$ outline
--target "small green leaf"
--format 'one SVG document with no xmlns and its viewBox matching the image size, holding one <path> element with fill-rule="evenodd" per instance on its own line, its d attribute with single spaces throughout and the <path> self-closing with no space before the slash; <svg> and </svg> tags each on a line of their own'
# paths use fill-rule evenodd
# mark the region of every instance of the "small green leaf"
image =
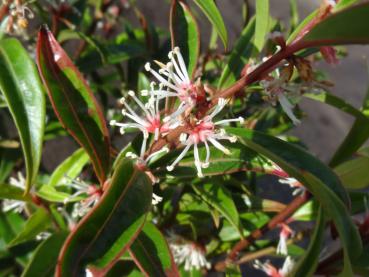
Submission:
<svg viewBox="0 0 369 277">
<path fill-rule="evenodd" d="M 291 276 L 313 276 L 318 264 L 319 258 L 324 237 L 325 225 L 325 219 L 323 209 L 319 208 L 315 224 L 314 232 L 310 240 L 309 246 L 302 258 L 298 262 L 294 268 L 293 273 L 291 273 Z"/>
<path fill-rule="evenodd" d="M 218 88 L 227 87 L 234 83 L 240 76 L 243 68 L 247 63 L 253 52 L 255 45 L 251 42 L 255 32 L 255 18 L 252 18 L 242 32 L 239 39 L 237 41 L 235 46 L 232 50 L 228 61 L 221 75 L 220 79 L 218 83 Z"/>
<path fill-rule="evenodd" d="M 369 157 L 362 156 L 341 164 L 335 168 L 335 171 L 340 178 L 342 182 L 345 186 L 350 189 L 361 189 L 365 188 L 369 186 Z"/>
<path fill-rule="evenodd" d="M 50 31 L 44 27 L 39 31 L 37 50 L 37 59 L 39 71 L 44 83 L 47 88 L 54 110 L 60 121 L 68 131 L 86 151 L 90 157 L 97 176 L 102 185 L 106 179 L 110 166 L 110 146 L 108 130 L 101 110 L 96 100 L 87 84 L 80 73 L 55 39 Z"/>
<path fill-rule="evenodd" d="M 5 97 L 8 106 L 17 127 L 20 137 L 25 158 L 27 176 L 26 177 L 26 191 L 28 191 L 35 180 L 41 159 L 42 143 L 44 131 L 45 115 L 45 97 L 36 67 L 26 51 L 18 40 L 14 39 L 5 39 L 0 42 L 0 89 Z"/>
<path fill-rule="evenodd" d="M 67 236 L 63 231 L 62 233 L 57 233 L 52 235 L 40 244 L 35 251 L 35 252 L 29 263 L 24 270 L 21 276 L 24 277 L 32 277 L 36 276 L 41 277 L 46 277 L 53 276 L 55 269 L 59 252 Z"/>
<path fill-rule="evenodd" d="M 316 25 L 301 39 L 303 43 L 312 46 L 334 45 L 341 44 L 365 44 L 369 43 L 369 30 L 367 27 L 367 19 L 369 15 L 369 3 L 364 3 L 340 10 L 325 19 Z"/>
<path fill-rule="evenodd" d="M 203 184 L 195 184 L 191 186 L 197 194 L 206 202 L 211 206 L 217 210 L 240 232 L 242 238 L 242 234 L 239 217 L 237 209 L 232 197 L 231 193 L 222 185 L 211 181 L 211 182 Z"/>
<path fill-rule="evenodd" d="M 361 117 L 357 116 L 355 121 L 346 137 L 334 154 L 330 162 L 330 166 L 336 166 L 345 160 L 349 158 L 366 142 L 369 137 L 369 88 L 365 97 L 363 103 L 361 110 Z"/>
<path fill-rule="evenodd" d="M 50 218 L 46 210 L 42 208 L 40 208 L 34 213 L 33 213 L 27 221 L 22 231 L 10 242 L 8 246 L 12 247 L 18 244 L 34 239 L 38 234 L 46 229 L 50 224 Z"/>
<path fill-rule="evenodd" d="M 54 187 L 49 185 L 42 185 L 37 191 L 37 195 L 43 199 L 44 199 L 51 202 L 64 203 L 64 201 L 68 198 L 69 201 L 77 201 L 82 199 L 77 197 L 78 198 L 69 199 L 71 195 L 67 193 L 59 191 Z"/>
<path fill-rule="evenodd" d="M 147 213 L 151 207 L 152 195 L 152 186 L 147 176 L 142 172 L 137 169 L 129 159 L 124 159 L 117 165 L 111 180 L 108 190 L 103 194 L 102 198 L 94 209 L 82 219 L 68 237 L 62 249 L 56 271 L 57 276 L 78 276 L 84 274 L 85 266 L 92 263 L 99 268 L 107 267 L 116 258 L 126 251 L 140 231 L 144 224 Z"/>
<path fill-rule="evenodd" d="M 184 2 L 180 1 L 174 1 L 175 7 L 171 9 L 174 14 L 171 15 L 171 31 L 174 36 L 172 39 L 173 46 L 177 46 L 181 48 L 181 53 L 184 57 L 187 67 L 188 71 L 188 75 L 193 78 L 198 60 L 199 55 L 200 51 L 200 38 L 198 26 L 196 21 L 188 6 Z"/>
<path fill-rule="evenodd" d="M 227 48 L 228 40 L 228 36 L 227 32 L 222 16 L 219 11 L 213 0 L 193 0 L 200 8 L 207 17 L 216 30 L 223 43 L 225 48 Z"/>
<path fill-rule="evenodd" d="M 262 50 L 266 41 L 266 37 L 268 32 L 269 22 L 269 0 L 257 0 L 256 3 L 256 20 L 255 33 L 254 42 L 255 48 L 258 50 L 259 54 Z"/>
<path fill-rule="evenodd" d="M 303 184 L 316 198 L 322 206 L 324 211 L 334 222 L 340 236 L 345 252 L 351 259 L 360 254 L 361 248 L 361 241 L 359 233 L 351 219 L 348 211 L 345 205 L 349 205 L 349 199 L 344 189 L 337 176 L 326 166 L 299 147 L 295 146 L 276 138 L 254 131 L 238 128 L 227 128 L 228 132 L 239 136 L 242 141 L 251 148 L 266 156 L 277 164 L 291 176 L 295 178 Z M 349 262 L 346 261 L 346 267 Z"/>
<path fill-rule="evenodd" d="M 25 195 L 23 190 L 21 188 L 10 185 L 5 184 L 1 184 L 0 187 L 0 199 L 11 199 L 23 201 L 31 202 L 32 200 L 30 195 Z"/>
<path fill-rule="evenodd" d="M 88 162 L 89 158 L 84 149 L 78 149 L 70 156 L 66 159 L 55 169 L 50 178 L 48 185 L 54 187 L 60 185 L 67 184 L 65 183 L 70 183 L 70 179 L 76 178 L 81 172 L 83 168 Z"/>
<path fill-rule="evenodd" d="M 129 251 L 135 262 L 142 271 L 148 276 L 179 276 L 178 270 L 171 253 L 167 243 L 165 239 L 158 229 L 151 223 L 147 222 L 140 233 L 131 246 Z"/>
</svg>

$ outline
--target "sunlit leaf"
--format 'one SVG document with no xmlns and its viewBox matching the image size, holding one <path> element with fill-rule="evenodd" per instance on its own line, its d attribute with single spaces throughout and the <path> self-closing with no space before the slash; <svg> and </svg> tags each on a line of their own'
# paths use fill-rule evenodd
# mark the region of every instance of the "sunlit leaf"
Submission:
<svg viewBox="0 0 369 277">
<path fill-rule="evenodd" d="M 28 191 L 35 180 L 41 159 L 42 143 L 44 131 L 45 113 L 45 101 L 44 94 L 38 73 L 34 63 L 19 41 L 15 39 L 5 39 L 0 42 L 0 88 L 6 100 L 9 109 L 16 124 L 22 145 L 26 166 L 27 175 L 26 178 L 26 190 Z"/>
<path fill-rule="evenodd" d="M 257 0 L 256 3 L 256 19 L 255 32 L 254 43 L 255 47 L 259 52 L 259 54 L 262 50 L 266 41 L 266 36 L 268 31 L 269 21 L 269 0 Z"/>
<path fill-rule="evenodd" d="M 57 268 L 57 276 L 77 276 L 84 273 L 84 269 L 87 264 L 93 263 L 95 267 L 102 268 L 109 267 L 110 263 L 126 251 L 140 231 L 144 224 L 146 218 L 146 214 L 151 206 L 152 194 L 152 186 L 147 176 L 136 168 L 130 160 L 126 159 L 121 161 L 116 167 L 110 183 L 109 188 L 104 194 L 102 198 L 95 208 L 82 219 L 68 237 L 62 249 Z"/>
<path fill-rule="evenodd" d="M 106 180 L 110 165 L 109 135 L 106 124 L 99 106 L 96 100 L 82 76 L 64 51 L 55 39 L 50 31 L 44 27 L 40 30 L 38 39 L 37 54 L 38 67 L 44 83 L 47 88 L 54 110 L 60 121 L 68 131 L 86 151 L 90 157 L 96 173 L 101 183 Z"/>
</svg>

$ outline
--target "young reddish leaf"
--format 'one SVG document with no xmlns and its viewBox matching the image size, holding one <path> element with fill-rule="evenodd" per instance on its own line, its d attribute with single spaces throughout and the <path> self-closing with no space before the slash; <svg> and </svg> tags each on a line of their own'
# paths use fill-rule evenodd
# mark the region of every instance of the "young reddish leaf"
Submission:
<svg viewBox="0 0 369 277">
<path fill-rule="evenodd" d="M 92 264 L 98 268 L 106 268 L 130 246 L 141 230 L 144 224 L 147 213 L 151 207 L 152 195 L 152 186 L 150 181 L 144 173 L 136 168 L 130 160 L 124 159 L 117 165 L 111 180 L 109 187 L 96 207 L 91 210 L 78 224 L 68 237 L 63 247 L 59 257 L 59 261 L 56 270 L 56 276 L 79 276 L 85 273 L 85 269 L 88 264 Z"/>
<path fill-rule="evenodd" d="M 139 268 L 143 272 L 148 276 L 171 276 L 169 277 L 179 276 L 178 270 L 171 253 L 167 243 L 165 239 L 158 229 L 152 224 L 147 222 L 139 235 L 135 240 L 131 246 L 129 251 L 132 257 Z"/>
<path fill-rule="evenodd" d="M 47 28 L 43 27 L 40 31 L 38 36 L 37 51 L 37 62 L 40 74 L 46 87 L 55 112 L 62 124 L 68 131 L 86 151 L 91 159 L 97 176 L 102 184 L 105 181 L 109 170 L 109 162 L 110 158 L 109 151 L 110 144 L 108 130 L 100 108 L 88 85 L 78 70 Z"/>
<path fill-rule="evenodd" d="M 198 60 L 199 55 L 200 51 L 200 44 L 199 29 L 196 21 L 188 6 L 184 2 L 180 1 L 173 1 L 171 9 L 170 19 L 170 23 L 172 44 L 173 47 L 176 46 L 180 47 L 182 54 L 185 58 L 189 76 L 193 78 Z"/>
<path fill-rule="evenodd" d="M 45 98 L 41 82 L 34 63 L 19 41 L 15 39 L 5 39 L 0 42 L 0 89 L 4 96 L 9 109 L 17 127 L 22 145 L 26 167 L 26 190 L 28 191 L 35 180 L 39 167 L 42 151 L 42 142 L 44 133 L 45 111 Z"/>
</svg>

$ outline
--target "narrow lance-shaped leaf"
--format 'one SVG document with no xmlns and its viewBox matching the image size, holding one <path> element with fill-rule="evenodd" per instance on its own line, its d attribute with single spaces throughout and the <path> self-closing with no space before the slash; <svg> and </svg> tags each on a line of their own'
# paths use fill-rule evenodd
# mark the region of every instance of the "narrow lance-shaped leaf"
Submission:
<svg viewBox="0 0 369 277">
<path fill-rule="evenodd" d="M 227 128 L 228 132 L 239 136 L 242 141 L 251 148 L 266 156 L 277 164 L 291 176 L 295 178 L 303 184 L 316 198 L 322 206 L 325 212 L 334 222 L 340 235 L 347 259 L 350 255 L 351 260 L 360 253 L 362 247 L 360 236 L 355 226 L 345 205 L 349 205 L 349 199 L 344 189 L 337 176 L 326 166 L 299 147 L 295 146 L 276 138 L 257 132 L 251 130 L 236 128 Z M 345 260 L 345 269 L 348 269 L 349 261 Z"/>
<path fill-rule="evenodd" d="M 213 0 L 193 0 L 200 8 L 207 17 L 211 23 L 215 28 L 224 45 L 225 48 L 227 48 L 228 40 L 228 35 L 222 16 L 219 11 Z"/>
<path fill-rule="evenodd" d="M 56 276 L 79 276 L 85 273 L 85 269 L 88 264 L 92 264 L 98 268 L 105 268 L 110 266 L 110 263 L 127 250 L 142 228 L 146 219 L 146 215 L 151 206 L 152 196 L 152 186 L 147 176 L 136 168 L 130 160 L 125 159 L 118 164 L 112 177 L 109 187 L 98 204 L 82 219 L 68 237 L 64 245 L 60 254 L 56 272 Z"/>
<path fill-rule="evenodd" d="M 192 186 L 195 192 L 206 202 L 217 210 L 240 232 L 242 238 L 242 232 L 241 230 L 239 217 L 237 209 L 232 197 L 231 193 L 223 186 L 214 182 L 210 182 L 205 184 L 196 184 Z"/>
<path fill-rule="evenodd" d="M 255 18 L 252 18 L 242 32 L 239 39 L 238 39 L 234 48 L 233 48 L 228 61 L 221 75 L 220 79 L 218 83 L 218 88 L 230 86 L 232 84 L 240 77 L 243 67 L 247 64 L 250 57 L 253 52 L 254 48 L 254 44 L 252 42 L 252 38 L 254 37 L 255 29 Z"/>
<path fill-rule="evenodd" d="M 369 14 L 369 3 L 365 1 L 365 3 L 353 6 L 339 11 L 331 15 L 316 25 L 301 39 L 300 43 L 306 46 L 319 46 L 326 45 L 349 44 L 365 44 L 369 43 L 369 30 L 367 26 Z"/>
<path fill-rule="evenodd" d="M 368 88 L 366 96 L 364 99 L 361 111 L 362 116 L 357 117 L 349 132 L 339 147 L 334 154 L 330 162 L 330 166 L 336 166 L 345 160 L 349 158 L 366 142 L 369 137 L 369 88 Z"/>
<path fill-rule="evenodd" d="M 181 1 L 173 1 L 173 5 L 171 9 L 170 24 L 172 38 L 172 45 L 180 47 L 181 53 L 184 57 L 186 62 L 189 76 L 193 78 L 198 60 L 200 49 L 200 42 L 199 29 L 196 21 L 194 17 L 187 4 Z"/>
<path fill-rule="evenodd" d="M 135 262 L 140 269 L 142 271 L 148 276 L 173 276 L 179 276 L 178 270 L 173 258 L 166 240 L 157 228 L 151 223 L 147 222 L 142 230 L 131 246 L 129 251 Z"/>
<path fill-rule="evenodd" d="M 261 52 L 264 46 L 266 40 L 266 36 L 268 31 L 269 17 L 269 0 L 257 0 L 256 3 L 256 22 L 255 31 L 254 44 L 259 53 Z"/>
<path fill-rule="evenodd" d="M 105 121 L 99 106 L 89 87 L 78 70 L 55 39 L 50 31 L 43 27 L 39 32 L 37 48 L 37 61 L 40 74 L 46 87 L 55 112 L 62 124 L 68 131 L 86 151 L 90 157 L 97 176 L 102 184 L 105 181 L 109 170 L 109 162 L 110 158 L 109 151 L 109 136 Z"/>
<path fill-rule="evenodd" d="M 17 127 L 21 141 L 25 159 L 27 175 L 26 178 L 26 190 L 29 190 L 37 175 L 41 158 L 43 134 L 44 134 L 45 110 L 45 100 L 41 82 L 36 67 L 26 51 L 18 40 L 14 39 L 5 39 L 0 42 L 0 88 L 5 98 L 10 111 Z"/>
<path fill-rule="evenodd" d="M 313 276 L 314 273 L 318 264 L 319 258 L 321 251 L 322 244 L 324 236 L 325 226 L 325 218 L 324 213 L 322 208 L 320 207 L 318 211 L 317 217 L 316 219 L 314 232 L 311 239 L 309 246 L 305 253 L 300 259 L 297 264 L 294 268 L 292 276 Z"/>
</svg>

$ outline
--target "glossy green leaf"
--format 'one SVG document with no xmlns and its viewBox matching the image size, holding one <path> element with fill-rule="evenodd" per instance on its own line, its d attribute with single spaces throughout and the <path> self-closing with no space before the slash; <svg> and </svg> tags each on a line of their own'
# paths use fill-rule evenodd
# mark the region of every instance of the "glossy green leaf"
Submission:
<svg viewBox="0 0 369 277">
<path fill-rule="evenodd" d="M 335 168 L 335 171 L 340 178 L 342 182 L 347 188 L 352 189 L 361 189 L 365 188 L 369 186 L 369 157 L 364 156 L 360 156 L 352 160 L 350 160 L 341 164 Z"/>
<path fill-rule="evenodd" d="M 211 181 L 209 183 L 201 184 L 195 184 L 191 186 L 197 194 L 206 202 L 215 209 L 221 214 L 239 231 L 242 237 L 242 234 L 238 212 L 235 204 L 233 200 L 230 192 L 221 184 Z"/>
<path fill-rule="evenodd" d="M 189 76 L 194 78 L 194 75 L 200 51 L 200 38 L 198 26 L 196 20 L 188 6 L 184 2 L 180 1 L 175 3 L 175 7 L 173 10 L 171 21 L 171 30 L 175 37 L 172 37 L 173 45 L 180 47 L 181 53 L 184 57 L 187 67 Z"/>
<path fill-rule="evenodd" d="M 367 120 L 369 124 L 369 121 L 362 112 L 351 105 L 341 98 L 332 94 L 325 92 L 321 92 L 323 93 L 310 93 L 304 94 L 304 97 L 306 97 L 326 104 L 334 107 L 350 115 L 362 120 L 363 121 Z"/>
<path fill-rule="evenodd" d="M 369 4 L 367 2 L 344 9 L 343 9 L 333 14 L 314 26 L 302 39 L 302 42 L 310 46 L 332 45 L 343 44 L 365 44 L 369 43 L 369 31 L 367 27 L 367 19 L 369 15 Z"/>
<path fill-rule="evenodd" d="M 357 117 L 349 132 L 341 144 L 336 151 L 332 158 L 330 162 L 330 166 L 336 166 L 345 160 L 349 158 L 366 142 L 369 137 L 369 88 L 362 104 L 361 112 L 362 116 Z"/>
<path fill-rule="evenodd" d="M 216 30 L 223 43 L 225 48 L 227 48 L 228 40 L 228 35 L 222 16 L 219 11 L 213 0 L 193 0 L 200 8 L 207 17 Z"/>
<path fill-rule="evenodd" d="M 46 87 L 55 112 L 61 122 L 68 131 L 86 151 L 90 157 L 97 176 L 102 184 L 106 180 L 110 165 L 110 147 L 108 130 L 100 108 L 90 89 L 80 73 L 55 39 L 50 31 L 44 27 L 39 31 L 37 50 L 37 60 L 40 74 Z"/>
<path fill-rule="evenodd" d="M 310 240 L 311 241 L 308 248 L 302 257 L 298 262 L 294 268 L 290 276 L 313 276 L 318 264 L 319 260 L 319 256 L 321 252 L 322 245 L 324 237 L 325 225 L 325 219 L 323 209 L 319 208 L 315 224 L 314 232 Z"/>
<path fill-rule="evenodd" d="M 256 3 L 256 22 L 255 31 L 254 44 L 259 53 L 261 52 L 263 48 L 265 43 L 269 25 L 269 0 L 257 0 Z"/>
<path fill-rule="evenodd" d="M 70 183 L 70 180 L 76 178 L 81 172 L 83 168 L 88 162 L 89 158 L 84 149 L 78 149 L 71 155 L 66 159 L 55 169 L 50 178 L 48 185 L 54 187 L 56 186 Z"/>
<path fill-rule="evenodd" d="M 140 231 L 144 224 L 147 213 L 151 207 L 152 195 L 152 186 L 147 176 L 142 172 L 137 169 L 129 159 L 124 159 L 117 165 L 111 180 L 108 190 L 103 194 L 102 198 L 92 211 L 83 218 L 69 236 L 66 241 L 61 252 L 56 273 L 57 276 L 78 276 L 84 273 L 84 269 L 87 264 L 93 263 L 95 267 L 102 268 L 107 267 L 115 258 L 126 251 Z"/>
<path fill-rule="evenodd" d="M 316 198 L 322 206 L 325 213 L 333 220 L 340 235 L 346 253 L 352 258 L 360 254 L 361 248 L 361 239 L 355 225 L 352 221 L 349 213 L 344 203 L 349 204 L 349 199 L 343 187 L 338 178 L 329 168 L 299 147 L 290 144 L 281 140 L 258 132 L 245 129 L 235 128 L 227 128 L 228 132 L 238 136 L 246 145 L 264 155 L 276 163 L 291 176 L 295 178 L 303 184 Z"/>
<path fill-rule="evenodd" d="M 218 83 L 218 88 L 227 87 L 233 84 L 240 76 L 242 70 L 247 63 L 252 54 L 254 49 L 254 45 L 252 42 L 252 38 L 254 37 L 255 29 L 255 18 L 252 18 L 242 32 L 239 39 L 237 41 L 235 46 L 232 50 L 227 63 L 221 75 L 220 79 Z"/>
<path fill-rule="evenodd" d="M 240 137 L 244 141 L 247 146 L 265 156 L 275 162 L 280 166 L 284 165 L 289 169 L 285 171 L 301 181 L 305 184 L 303 174 L 306 171 L 311 173 L 321 180 L 325 185 L 325 189 L 332 191 L 345 203 L 349 206 L 349 200 L 346 192 L 339 179 L 331 169 L 323 163 L 311 155 L 305 150 L 282 140 L 259 132 L 240 128 L 227 128 L 229 132 Z"/>
<path fill-rule="evenodd" d="M 9 247 L 12 247 L 18 244 L 23 243 L 30 240 L 35 239 L 38 234 L 46 229 L 50 224 L 50 219 L 49 215 L 45 209 L 41 208 L 39 208 L 36 212 L 32 214 L 26 222 L 26 223 L 22 231 L 9 243 Z"/>
<path fill-rule="evenodd" d="M 21 276 L 24 277 L 32 277 L 36 276 L 41 277 L 46 277 L 53 276 L 55 269 L 59 252 L 67 236 L 63 231 L 62 233 L 58 233 L 54 234 L 41 243 L 37 248 L 29 263 L 24 270 Z"/>
<path fill-rule="evenodd" d="M 35 180 L 38 171 L 41 158 L 43 134 L 44 134 L 45 110 L 45 101 L 44 94 L 37 70 L 31 58 L 18 40 L 14 39 L 5 39 L 0 42 L 0 89 L 5 97 L 8 106 L 17 127 L 21 141 L 26 165 L 26 190 L 28 191 Z"/>
<path fill-rule="evenodd" d="M 168 245 L 164 237 L 156 227 L 152 223 L 147 222 L 140 233 L 131 246 L 129 251 L 135 262 L 142 272 L 143 272 L 148 276 L 179 276 L 178 270 L 171 253 Z"/>
<path fill-rule="evenodd" d="M 78 201 L 78 199 L 81 200 L 81 198 L 79 198 L 69 199 L 71 195 L 67 193 L 60 191 L 58 191 L 55 187 L 48 185 L 42 185 L 37 191 L 37 195 L 43 199 L 44 199 L 51 202 L 64 203 L 64 201 L 68 198 L 69 201 Z"/>
<path fill-rule="evenodd" d="M 239 143 L 223 143 L 230 150 L 231 154 L 227 155 L 217 149 L 210 147 L 211 154 L 209 162 L 212 165 L 207 168 L 202 169 L 203 175 L 208 176 L 222 175 L 224 174 L 255 169 L 256 171 L 267 172 L 271 169 L 270 163 L 265 159 L 249 148 Z M 178 177 L 193 177 L 197 176 L 197 171 L 193 162 L 193 151 L 189 151 L 189 152 L 174 169 L 173 171 L 168 172 L 165 167 L 168 164 L 177 156 L 180 150 L 178 151 L 173 151 L 154 162 L 149 166 L 154 169 L 160 166 L 164 166 L 156 172 L 161 175 L 166 174 Z M 199 150 L 200 157 L 206 157 L 206 150 L 203 145 Z"/>
<path fill-rule="evenodd" d="M 30 195 L 25 195 L 23 190 L 21 188 L 6 184 L 1 184 L 0 187 L 0 199 L 12 199 L 17 200 L 26 201 L 30 202 L 32 200 Z"/>
</svg>

